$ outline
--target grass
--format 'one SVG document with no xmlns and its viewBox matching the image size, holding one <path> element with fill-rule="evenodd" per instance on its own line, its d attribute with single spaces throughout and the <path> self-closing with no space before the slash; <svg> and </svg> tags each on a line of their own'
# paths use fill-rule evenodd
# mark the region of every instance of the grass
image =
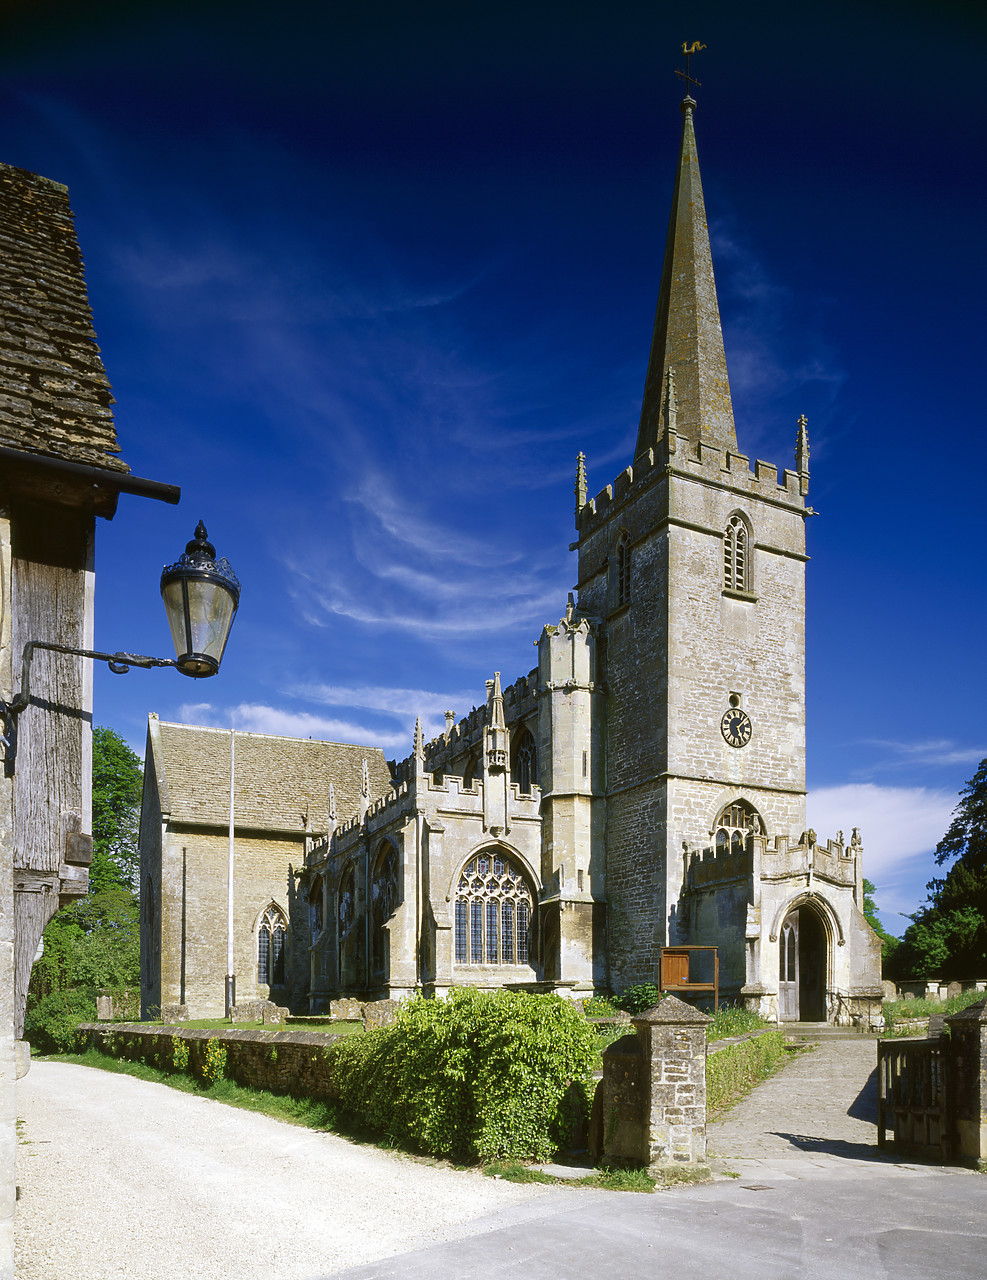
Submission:
<svg viewBox="0 0 987 1280">
<path fill-rule="evenodd" d="M 544 1173 L 538 1169 L 524 1164 L 507 1162 L 492 1162 L 482 1168 L 482 1172 L 487 1176 L 517 1183 L 536 1183 L 572 1187 L 591 1187 L 619 1191 L 652 1193 L 656 1188 L 656 1178 L 645 1169 L 599 1168 L 583 1177 L 575 1179 L 563 1178 Z"/>
<path fill-rule="evenodd" d="M 738 1006 L 724 1005 L 712 1016 L 712 1021 L 706 1028 L 707 1043 L 756 1031 L 774 1025 L 769 1023 L 759 1015 Z"/>
<path fill-rule="evenodd" d="M 985 992 L 969 991 L 945 1000 L 919 999 L 884 1002 L 883 1009 L 886 1025 L 890 1027 L 897 1023 L 911 1019 L 927 1017 L 932 1014 L 940 1014 L 949 1015 L 960 1011 L 984 998 Z"/>
<path fill-rule="evenodd" d="M 280 1023 L 264 1023 L 256 1020 L 252 1021 L 233 1023 L 228 1019 L 222 1018 L 195 1019 L 173 1024 L 163 1024 L 161 1019 L 138 1024 L 144 1026 L 175 1026 L 183 1030 L 213 1029 L 258 1030 L 276 1031 L 281 1030 L 300 1030 L 328 1035 L 350 1035 L 363 1033 L 363 1021 L 342 1020 L 321 1025 L 310 1025 L 289 1027 Z M 105 1023 L 108 1028 L 116 1024 Z"/>
</svg>

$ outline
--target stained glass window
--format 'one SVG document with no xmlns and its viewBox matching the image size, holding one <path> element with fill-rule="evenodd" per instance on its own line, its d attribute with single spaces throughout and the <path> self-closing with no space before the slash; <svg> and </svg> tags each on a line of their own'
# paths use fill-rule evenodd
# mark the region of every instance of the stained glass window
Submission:
<svg viewBox="0 0 987 1280">
<path fill-rule="evenodd" d="M 532 895 L 526 879 L 517 865 L 509 858 L 499 853 L 479 855 L 466 864 L 460 876 L 455 906 L 455 957 L 458 964 L 510 965 L 527 963 L 529 952 L 529 928 L 532 916 Z"/>
</svg>

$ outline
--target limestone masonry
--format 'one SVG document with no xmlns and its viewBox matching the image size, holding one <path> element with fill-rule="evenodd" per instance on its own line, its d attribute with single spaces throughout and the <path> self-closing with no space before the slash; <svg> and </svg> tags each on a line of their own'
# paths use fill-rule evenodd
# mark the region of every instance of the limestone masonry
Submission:
<svg viewBox="0 0 987 1280">
<path fill-rule="evenodd" d="M 584 457 L 578 458 L 576 480 L 577 588 L 559 621 L 541 631 L 536 668 L 505 688 L 495 672 L 481 707 L 428 743 L 417 728 L 412 755 L 387 767 L 379 750 L 236 734 L 253 783 L 236 789 L 234 858 L 237 993 L 319 1013 L 342 995 L 394 998 L 466 984 L 583 993 L 660 979 L 663 948 L 692 944 L 718 948 L 722 994 L 774 1018 L 874 1025 L 881 1020 L 880 945 L 862 914 L 862 849 L 859 834 L 820 841 L 805 821 L 805 536 L 810 452 L 805 418 L 796 425 L 794 467 L 784 470 L 741 454 L 737 443 L 693 128 L 694 103 L 688 99 L 635 458 L 596 498 L 588 497 Z M 225 973 L 230 733 L 160 723 L 150 718 L 142 839 L 143 998 L 145 1011 L 179 1004 L 192 1017 L 222 1012 Z M 705 979 L 695 952 L 692 979 Z"/>
</svg>

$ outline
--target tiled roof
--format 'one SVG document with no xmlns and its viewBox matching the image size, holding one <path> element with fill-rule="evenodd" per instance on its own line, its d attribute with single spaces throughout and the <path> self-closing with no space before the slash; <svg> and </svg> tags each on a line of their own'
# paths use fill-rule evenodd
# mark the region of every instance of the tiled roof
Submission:
<svg viewBox="0 0 987 1280">
<path fill-rule="evenodd" d="M 120 457 L 110 405 L 114 402 L 96 342 L 81 258 L 66 187 L 15 167 L 0 164 L 0 446 L 126 473 L 130 470 Z"/>
<path fill-rule="evenodd" d="M 314 831 L 326 831 L 330 781 L 334 789 L 337 820 L 340 824 L 359 814 L 363 761 L 367 760 L 370 798 L 375 799 L 390 790 L 391 779 L 383 753 L 379 748 L 239 732 L 235 736 L 235 825 L 257 830 L 304 831 L 307 816 Z M 230 731 L 162 722 L 152 716 L 149 721 L 149 749 L 146 768 L 154 768 L 158 782 L 162 811 L 175 823 L 226 827 L 229 817 Z"/>
</svg>

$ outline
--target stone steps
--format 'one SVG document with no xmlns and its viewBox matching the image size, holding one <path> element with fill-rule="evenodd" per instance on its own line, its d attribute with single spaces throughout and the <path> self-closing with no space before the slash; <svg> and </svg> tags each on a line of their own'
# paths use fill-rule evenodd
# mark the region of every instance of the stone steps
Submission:
<svg viewBox="0 0 987 1280">
<path fill-rule="evenodd" d="M 878 1039 L 878 1033 L 851 1027 L 839 1026 L 823 1023 L 806 1023 L 786 1022 L 779 1024 L 787 1043 L 815 1043 L 848 1040 L 857 1041 Z"/>
</svg>

